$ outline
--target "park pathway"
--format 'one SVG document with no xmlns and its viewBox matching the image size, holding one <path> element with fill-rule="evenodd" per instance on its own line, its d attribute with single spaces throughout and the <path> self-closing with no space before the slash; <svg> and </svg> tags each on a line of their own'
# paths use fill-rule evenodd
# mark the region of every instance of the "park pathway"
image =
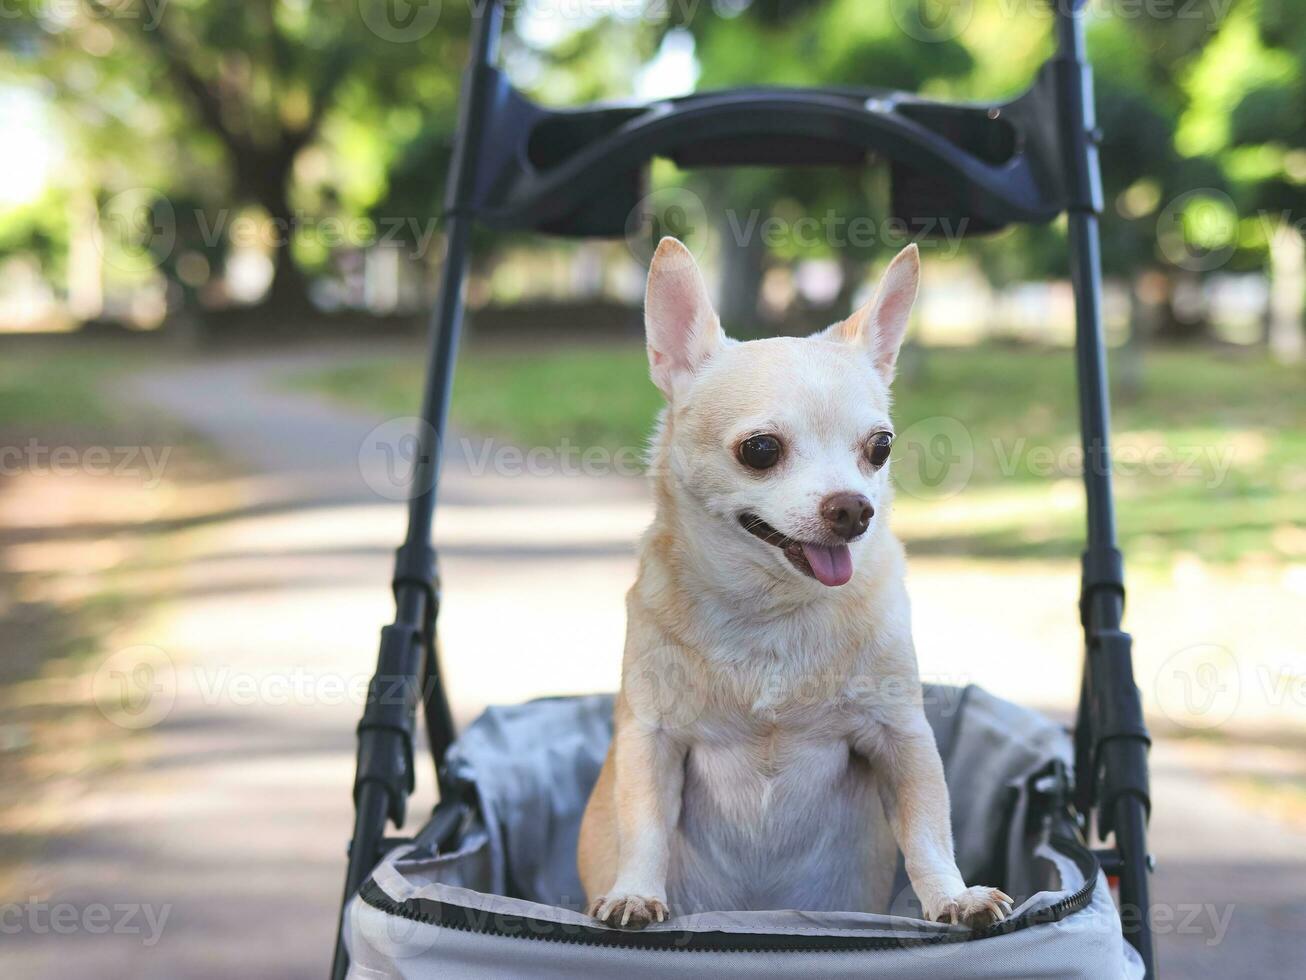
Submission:
<svg viewBox="0 0 1306 980">
<path fill-rule="evenodd" d="M 84 909 L 97 904 L 137 907 L 141 933 L 57 935 L 33 930 L 3 938 L 5 977 L 198 978 L 321 978 L 327 973 L 349 829 L 353 734 L 379 628 L 391 615 L 388 581 L 392 551 L 402 534 L 403 507 L 395 501 L 394 461 L 377 446 L 395 445 L 395 423 L 278 389 L 282 376 L 359 352 L 220 357 L 138 376 L 124 394 L 200 434 L 237 469 L 222 510 L 171 532 L 177 583 L 130 642 L 159 648 L 165 681 L 137 762 L 102 778 L 87 794 L 76 830 L 51 844 L 35 868 L 46 901 Z M 437 532 L 446 596 L 441 630 L 456 715 L 463 724 L 487 703 L 616 686 L 623 628 L 623 594 L 634 573 L 633 541 L 649 515 L 648 495 L 639 481 L 476 471 L 481 457 L 452 443 Z M 1224 763 L 1208 763 L 1180 742 L 1162 742 L 1155 752 L 1157 897 L 1174 914 L 1161 939 L 1163 963 L 1173 977 L 1289 976 L 1306 957 L 1306 839 L 1220 793 L 1212 780 Z M 938 665 L 930 658 L 950 636 L 934 625 L 962 594 L 978 605 L 996 588 L 959 565 L 920 561 L 911 573 L 923 669 L 928 676 L 965 675 L 1004 694 L 1024 694 L 1031 665 L 1021 656 L 988 654 Z M 1056 576 L 1011 574 L 999 587 L 1042 598 L 1074 593 L 1074 570 Z M 1072 697 L 1073 662 L 1044 676 L 1041 703 L 1065 711 Z M 1016 651 L 1048 649 L 1040 620 L 1032 619 L 1012 641 Z M 410 820 L 421 820 L 433 794 L 424 768 Z"/>
</svg>

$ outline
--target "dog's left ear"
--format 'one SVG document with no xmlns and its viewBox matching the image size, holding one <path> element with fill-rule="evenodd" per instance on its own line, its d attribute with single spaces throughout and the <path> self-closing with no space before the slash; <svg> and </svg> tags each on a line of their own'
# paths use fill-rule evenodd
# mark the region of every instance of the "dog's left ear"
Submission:
<svg viewBox="0 0 1306 980">
<path fill-rule="evenodd" d="M 872 355 L 876 368 L 887 383 L 892 380 L 897 357 L 917 294 L 920 274 L 919 249 L 913 242 L 903 249 L 891 262 L 872 298 L 848 318 L 827 328 L 822 335 L 828 339 L 863 345 Z"/>
</svg>

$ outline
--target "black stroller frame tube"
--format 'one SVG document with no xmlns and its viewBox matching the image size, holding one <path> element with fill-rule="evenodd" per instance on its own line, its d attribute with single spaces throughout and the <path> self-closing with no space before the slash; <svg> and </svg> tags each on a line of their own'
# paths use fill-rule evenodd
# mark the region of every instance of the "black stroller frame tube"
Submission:
<svg viewBox="0 0 1306 980">
<path fill-rule="evenodd" d="M 1080 606 L 1085 638 L 1085 661 L 1075 733 L 1075 802 L 1086 828 L 1093 817 L 1100 837 L 1115 833 L 1108 871 L 1119 876 L 1119 895 L 1125 935 L 1141 956 L 1149 979 L 1155 975 L 1150 913 L 1146 827 L 1150 805 L 1147 769 L 1148 734 L 1143 719 L 1140 695 L 1133 678 L 1130 636 L 1120 630 L 1124 604 L 1123 559 L 1117 546 L 1109 444 L 1109 394 L 1101 310 L 1101 260 L 1098 222 L 1102 203 L 1091 70 L 1087 64 L 1082 11 L 1084 0 L 1055 0 L 1057 19 L 1059 108 L 1069 189 L 1068 230 L 1076 315 L 1076 359 L 1087 517 Z"/>
<path fill-rule="evenodd" d="M 471 217 L 459 206 L 470 198 L 486 120 L 484 68 L 496 59 L 503 12 L 496 0 L 488 0 L 476 9 L 471 53 L 462 88 L 458 133 L 448 179 L 446 202 L 446 251 L 440 288 L 430 324 L 431 342 L 405 539 L 396 555 L 393 585 L 396 603 L 395 623 L 383 629 L 378 663 L 358 731 L 358 761 L 354 787 L 355 821 L 332 971 L 335 980 L 344 979 L 349 968 L 343 935 L 346 907 L 378 862 L 387 844 L 384 834 L 387 820 L 401 827 L 414 782 L 414 735 L 416 703 L 421 701 L 432 756 L 438 768 L 454 736 L 454 727 L 436 656 L 435 625 L 440 600 L 435 551 L 431 543 L 436 496 L 455 361 L 464 308 L 464 281 L 468 265 Z"/>
</svg>

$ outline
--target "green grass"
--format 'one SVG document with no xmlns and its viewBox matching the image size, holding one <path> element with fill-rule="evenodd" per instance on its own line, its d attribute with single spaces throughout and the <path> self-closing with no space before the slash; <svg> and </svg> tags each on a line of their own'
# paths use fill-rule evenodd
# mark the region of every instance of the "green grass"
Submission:
<svg viewBox="0 0 1306 980">
<path fill-rule="evenodd" d="M 1117 395 L 1113 413 L 1121 538 L 1135 558 L 1168 562 L 1181 551 L 1224 563 L 1255 554 L 1283 561 L 1306 557 L 1306 391 L 1300 371 L 1255 357 L 1207 350 L 1159 350 L 1146 353 L 1143 388 L 1134 398 Z M 904 359 L 895 408 L 900 525 L 916 552 L 1013 558 L 1068 557 L 1078 554 L 1083 525 L 1074 369 L 1069 350 L 981 347 L 908 352 Z M 644 351 L 635 346 L 516 350 L 468 347 L 461 358 L 452 402 L 455 424 L 466 430 L 506 438 L 524 447 L 557 445 L 564 437 L 573 444 L 613 449 L 643 445 L 661 398 L 648 380 Z M 413 414 L 422 369 L 418 359 L 386 358 L 296 377 L 290 383 L 393 415 Z M 961 433 L 960 457 L 968 474 L 953 497 L 930 492 L 934 432 Z"/>
<path fill-rule="evenodd" d="M 662 398 L 648 379 L 644 351 L 625 347 L 571 347 L 564 350 L 511 351 L 500 349 L 465 349 L 458 366 L 452 411 L 457 425 L 467 431 L 508 439 L 521 446 L 556 445 L 564 436 L 574 444 L 612 449 L 643 445 Z M 416 414 L 422 380 L 422 362 L 417 359 L 390 357 L 370 360 L 296 376 L 289 381 L 294 388 L 321 391 L 337 399 L 397 417 Z"/>
<path fill-rule="evenodd" d="M 0 430 L 10 434 L 20 430 L 42 431 L 50 428 L 88 430 L 107 429 L 119 420 L 119 413 L 102 391 L 105 380 L 135 360 L 113 351 L 86 347 L 74 349 L 62 346 L 58 348 L 19 348 L 7 350 L 0 362 Z"/>
</svg>

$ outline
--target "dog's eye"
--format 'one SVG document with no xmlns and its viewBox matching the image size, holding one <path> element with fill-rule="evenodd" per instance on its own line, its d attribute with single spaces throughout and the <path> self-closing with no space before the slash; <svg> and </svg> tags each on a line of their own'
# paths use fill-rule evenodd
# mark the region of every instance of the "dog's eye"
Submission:
<svg viewBox="0 0 1306 980">
<path fill-rule="evenodd" d="M 871 437 L 866 450 L 867 458 L 874 467 L 881 467 L 888 460 L 891 450 L 893 439 L 892 435 L 886 432 L 880 432 Z"/>
<path fill-rule="evenodd" d="M 764 470 L 773 467 L 779 460 L 781 452 L 781 444 L 778 438 L 771 435 L 757 435 L 744 440 L 738 447 L 738 457 L 743 464 L 753 469 Z"/>
</svg>

